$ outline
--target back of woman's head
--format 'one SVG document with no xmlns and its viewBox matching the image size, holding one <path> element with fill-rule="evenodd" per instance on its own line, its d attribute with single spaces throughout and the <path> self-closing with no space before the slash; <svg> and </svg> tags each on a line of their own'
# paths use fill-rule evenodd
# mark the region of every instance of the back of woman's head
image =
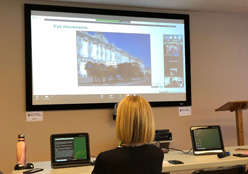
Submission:
<svg viewBox="0 0 248 174">
<path fill-rule="evenodd" d="M 152 142 L 154 139 L 155 130 L 154 121 L 152 110 L 150 104 L 143 98 L 139 96 L 128 96 L 123 99 L 119 104 L 117 110 L 116 127 L 116 131 L 118 139 L 123 143 L 141 143 Z"/>
</svg>

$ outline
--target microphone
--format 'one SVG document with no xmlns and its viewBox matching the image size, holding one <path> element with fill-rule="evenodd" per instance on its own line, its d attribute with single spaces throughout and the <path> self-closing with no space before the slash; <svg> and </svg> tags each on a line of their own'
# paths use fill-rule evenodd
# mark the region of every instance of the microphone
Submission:
<svg viewBox="0 0 248 174">
<path fill-rule="evenodd" d="M 230 152 L 222 152 L 224 153 L 219 153 L 217 154 L 218 158 L 223 158 L 229 156 L 230 156 Z"/>
</svg>

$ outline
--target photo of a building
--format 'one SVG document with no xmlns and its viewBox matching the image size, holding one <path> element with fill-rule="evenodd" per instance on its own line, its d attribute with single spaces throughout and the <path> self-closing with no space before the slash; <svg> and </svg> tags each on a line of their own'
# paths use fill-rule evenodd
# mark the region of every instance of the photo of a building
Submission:
<svg viewBox="0 0 248 174">
<path fill-rule="evenodd" d="M 146 34 L 108 33 L 100 32 L 94 32 L 76 31 L 77 52 L 78 74 L 78 86 L 103 85 L 147 85 L 151 85 L 150 66 L 150 36 Z"/>
</svg>

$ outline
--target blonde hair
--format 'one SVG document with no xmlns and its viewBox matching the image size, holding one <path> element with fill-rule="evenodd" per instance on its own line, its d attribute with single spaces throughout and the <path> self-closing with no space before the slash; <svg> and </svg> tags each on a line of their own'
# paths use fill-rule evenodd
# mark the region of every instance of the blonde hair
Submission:
<svg viewBox="0 0 248 174">
<path fill-rule="evenodd" d="M 154 140 L 155 132 L 154 118 L 150 104 L 143 98 L 139 96 L 128 96 L 123 99 L 119 104 L 117 109 L 116 126 L 116 133 L 119 140 L 123 143 L 149 143 L 153 141 Z"/>
</svg>

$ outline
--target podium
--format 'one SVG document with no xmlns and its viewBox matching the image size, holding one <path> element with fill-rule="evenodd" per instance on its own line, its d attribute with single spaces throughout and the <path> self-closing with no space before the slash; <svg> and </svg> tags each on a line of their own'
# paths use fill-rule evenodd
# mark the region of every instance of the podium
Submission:
<svg viewBox="0 0 248 174">
<path fill-rule="evenodd" d="M 237 139 L 238 146 L 244 145 L 244 138 L 243 125 L 243 121 L 242 110 L 248 109 L 248 101 L 233 101 L 225 104 L 219 108 L 214 111 L 228 111 L 232 112 L 235 111 L 236 121 Z"/>
</svg>

